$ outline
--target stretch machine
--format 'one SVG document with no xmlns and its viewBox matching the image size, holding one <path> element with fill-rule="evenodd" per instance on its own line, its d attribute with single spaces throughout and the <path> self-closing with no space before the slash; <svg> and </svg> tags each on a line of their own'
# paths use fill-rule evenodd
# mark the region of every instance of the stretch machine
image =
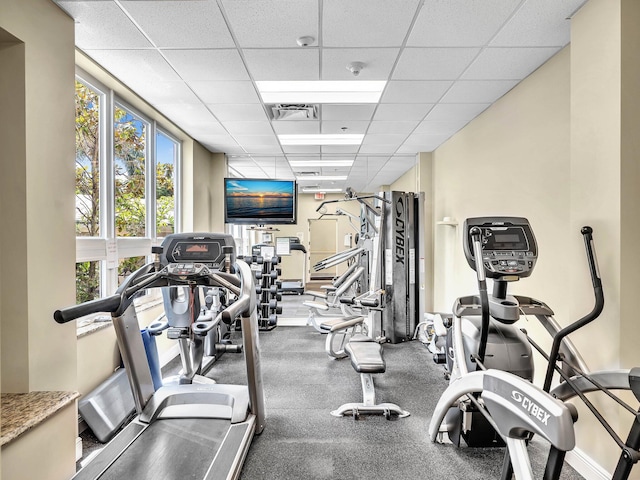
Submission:
<svg viewBox="0 0 640 480">
<path fill-rule="evenodd" d="M 123 430 L 85 467 L 76 474 L 75 479 L 173 479 L 184 478 L 214 480 L 237 479 L 253 436 L 262 432 L 265 422 L 264 399 L 259 348 L 255 293 L 250 267 L 244 262 L 232 264 L 218 235 L 206 233 L 168 235 L 163 242 L 161 252 L 156 250 L 156 261 L 143 266 L 124 281 L 113 296 L 88 302 L 56 311 L 53 318 L 59 323 L 64 323 L 88 314 L 107 311 L 111 313 L 120 351 L 136 405 L 137 417 Z M 191 384 L 162 386 L 155 392 L 133 303 L 135 296 L 149 288 L 185 286 L 192 289 L 203 287 L 221 288 L 237 299 L 217 315 L 230 322 L 241 316 L 247 385 Z M 190 326 L 195 335 L 204 335 L 212 322 L 195 322 Z M 226 260 L 227 272 L 219 270 Z"/>
</svg>

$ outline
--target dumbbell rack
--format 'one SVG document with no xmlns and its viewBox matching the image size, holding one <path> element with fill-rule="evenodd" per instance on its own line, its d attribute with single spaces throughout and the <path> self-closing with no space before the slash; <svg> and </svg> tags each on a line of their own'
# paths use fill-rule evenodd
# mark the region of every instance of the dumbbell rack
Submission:
<svg viewBox="0 0 640 480">
<path fill-rule="evenodd" d="M 250 263 L 255 280 L 257 301 L 258 325 L 260 330 L 265 331 L 269 331 L 273 329 L 277 326 L 277 315 L 282 314 L 282 306 L 278 304 L 282 297 L 281 291 L 282 281 L 278 279 L 281 273 L 281 269 L 277 266 L 280 262 L 280 257 L 274 256 L 268 259 L 258 255 L 254 255 L 251 257 L 244 257 L 244 260 Z M 239 323 L 236 323 L 236 330 L 240 330 Z"/>
</svg>

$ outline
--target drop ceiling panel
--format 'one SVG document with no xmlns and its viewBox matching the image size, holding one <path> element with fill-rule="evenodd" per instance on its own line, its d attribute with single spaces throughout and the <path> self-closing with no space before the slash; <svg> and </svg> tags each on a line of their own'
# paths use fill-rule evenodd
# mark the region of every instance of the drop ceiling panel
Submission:
<svg viewBox="0 0 640 480">
<path fill-rule="evenodd" d="M 421 10 L 407 43 L 408 46 L 431 47 L 435 46 L 458 47 L 483 46 L 490 40 L 521 3 L 521 0 L 485 0 L 473 2 L 466 0 L 448 0 L 444 2 L 440 0 L 426 0 Z"/>
<path fill-rule="evenodd" d="M 512 89 L 518 82 L 514 80 L 498 80 L 494 81 L 488 80 L 479 80 L 477 81 L 457 81 L 442 98 L 442 103 L 492 103 Z"/>
<path fill-rule="evenodd" d="M 86 53 L 126 84 L 133 83 L 139 84 L 146 82 L 172 82 L 181 80 L 172 68 L 158 52 L 153 50 L 90 50 Z"/>
<path fill-rule="evenodd" d="M 218 7 L 215 2 L 173 1 L 163 1 L 137 0 L 133 1 L 121 0 L 121 5 L 135 18 L 137 23 L 158 48 L 227 48 L 234 47 L 234 42 Z"/>
<path fill-rule="evenodd" d="M 385 0 L 351 0 L 347 2 L 340 0 L 323 0 L 323 45 L 335 47 L 366 47 L 401 46 L 413 20 L 420 2 L 416 0 L 391 1 Z"/>
<path fill-rule="evenodd" d="M 459 121 L 466 120 L 468 121 L 474 118 L 488 107 L 490 104 L 438 104 L 430 111 L 425 120 L 432 121 Z"/>
<path fill-rule="evenodd" d="M 490 43 L 493 46 L 564 46 L 570 42 L 570 21 L 568 17 L 584 4 L 587 0 L 565 0 L 560 2 L 556 0 L 527 0 L 513 17 Z"/>
<path fill-rule="evenodd" d="M 251 81 L 200 81 L 192 80 L 187 82 L 190 87 L 201 100 L 203 102 L 207 104 L 239 104 L 260 103 L 260 99 Z"/>
<path fill-rule="evenodd" d="M 405 136 L 413 131 L 413 129 L 420 123 L 417 120 L 413 121 L 372 121 L 365 139 L 373 135 L 386 134 L 402 134 Z"/>
<path fill-rule="evenodd" d="M 486 48 L 461 77 L 462 79 L 473 80 L 489 80 L 493 79 L 508 80 L 520 80 L 526 77 L 552 56 L 559 51 L 560 47 L 518 48 L 497 48 Z"/>
<path fill-rule="evenodd" d="M 323 154 L 353 154 L 358 152 L 359 146 L 357 145 L 324 145 L 320 147 Z"/>
<path fill-rule="evenodd" d="M 463 119 L 457 120 L 444 120 L 440 121 L 434 120 L 426 120 L 420 123 L 416 128 L 413 133 L 418 134 L 447 134 L 451 135 L 459 130 L 467 124 L 469 120 Z"/>
<path fill-rule="evenodd" d="M 393 146 L 396 148 L 408 137 L 408 133 L 403 133 L 401 134 L 367 134 L 363 141 L 362 146 L 378 145 Z M 362 152 L 362 148 L 360 151 Z"/>
<path fill-rule="evenodd" d="M 139 79 L 130 83 L 130 87 L 137 92 L 144 92 L 145 98 L 151 105 L 164 104 L 179 104 L 183 103 L 194 104 L 201 104 L 200 100 L 186 84 L 180 81 L 172 82 L 153 82 Z"/>
<path fill-rule="evenodd" d="M 433 104 L 424 104 L 414 103 L 412 104 L 383 104 L 379 105 L 375 112 L 374 121 L 391 121 L 400 119 L 404 121 L 418 121 L 423 119 L 433 106 Z"/>
<path fill-rule="evenodd" d="M 258 2 L 254 0 L 223 0 L 223 5 L 228 19 L 240 46 L 244 48 L 264 48 L 295 47 L 297 38 L 301 36 L 314 36 L 317 46 L 318 32 L 318 0 L 262 0 Z"/>
<path fill-rule="evenodd" d="M 248 68 L 254 80 L 258 81 L 265 80 L 319 80 L 319 55 L 317 49 L 281 49 L 277 50 L 271 49 L 245 49 L 244 54 Z"/>
<path fill-rule="evenodd" d="M 460 76 L 476 57 L 481 50 L 477 48 L 405 48 L 402 53 L 393 75 L 393 79 L 404 80 L 455 80 Z"/>
<path fill-rule="evenodd" d="M 272 121 L 273 128 L 277 134 L 320 134 L 320 125 L 319 121 L 307 120 L 305 121 Z"/>
<path fill-rule="evenodd" d="M 398 147 L 398 145 L 396 144 L 385 145 L 381 144 L 362 144 L 359 150 L 359 153 L 368 154 L 368 153 L 375 154 L 394 154 Z"/>
<path fill-rule="evenodd" d="M 450 137 L 446 134 L 442 135 L 414 134 L 407 139 L 407 140 L 402 146 L 398 148 L 397 153 L 412 153 L 417 151 L 422 152 L 428 152 L 432 151 L 439 146 Z"/>
<path fill-rule="evenodd" d="M 267 146 L 275 146 L 279 149 L 280 147 L 276 137 L 272 135 L 241 135 L 233 134 L 234 138 L 240 145 L 244 145 L 248 146 L 248 150 L 250 150 L 254 147 Z M 258 148 L 255 148 L 256 153 L 263 151 Z"/>
<path fill-rule="evenodd" d="M 425 81 L 413 80 L 409 81 L 397 80 L 391 80 L 387 85 L 386 89 L 382 96 L 381 103 L 424 103 L 431 104 L 436 103 L 453 83 L 452 81 Z"/>
<path fill-rule="evenodd" d="M 188 132 L 192 134 L 223 134 L 227 132 L 224 129 L 211 113 L 204 105 L 174 104 L 161 104 L 155 106 L 159 111 Z"/>
<path fill-rule="evenodd" d="M 357 105 L 345 104 L 326 104 L 321 106 L 321 111 L 322 119 L 327 121 L 336 120 L 336 121 L 343 120 L 370 120 L 372 117 L 376 107 L 376 104 L 361 104 Z"/>
<path fill-rule="evenodd" d="M 262 121 L 267 122 L 267 117 L 262 105 L 260 104 L 209 104 L 208 107 L 220 121 Z"/>
<path fill-rule="evenodd" d="M 246 80 L 250 79 L 239 54 L 236 50 L 230 49 L 213 50 L 211 49 L 203 49 L 201 50 L 162 50 L 163 54 L 174 67 L 182 79 L 190 81 Z"/>
<path fill-rule="evenodd" d="M 224 121 L 223 124 L 230 134 L 235 135 L 269 135 L 274 138 L 273 131 L 270 122 L 266 121 Z"/>
<path fill-rule="evenodd" d="M 369 121 L 321 121 L 321 133 L 326 134 L 346 133 L 347 134 L 364 134 L 369 126 Z M 347 130 L 343 131 L 342 128 L 347 127 Z"/>
<path fill-rule="evenodd" d="M 335 48 L 329 49 L 325 47 L 322 51 L 322 65 L 321 80 L 355 80 L 356 78 L 346 67 L 353 62 L 362 62 L 364 66 L 357 78 L 360 80 L 387 80 L 399 52 L 398 48 L 361 48 L 357 49 Z"/>
<path fill-rule="evenodd" d="M 75 45 L 84 50 L 89 49 L 118 49 L 153 48 L 150 43 L 121 9 L 114 2 L 94 1 L 65 1 L 57 3 L 75 19 Z"/>
</svg>

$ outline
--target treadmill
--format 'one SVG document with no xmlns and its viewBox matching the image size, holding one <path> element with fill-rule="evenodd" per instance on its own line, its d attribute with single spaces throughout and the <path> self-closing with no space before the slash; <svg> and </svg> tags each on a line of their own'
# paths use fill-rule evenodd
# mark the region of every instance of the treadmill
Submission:
<svg viewBox="0 0 640 480">
<path fill-rule="evenodd" d="M 307 259 L 307 250 L 298 237 L 289 237 L 289 247 L 290 251 L 300 251 L 303 255 L 302 275 L 300 280 L 282 281 L 281 293 L 288 293 L 302 295 L 305 290 L 305 283 Z"/>
<path fill-rule="evenodd" d="M 264 398 L 259 349 L 255 289 L 250 268 L 245 262 L 235 263 L 234 247 L 229 245 L 224 235 L 205 233 L 167 235 L 161 247 L 154 247 L 155 261 L 142 267 L 126 279 L 113 296 L 88 302 L 56 311 L 53 318 L 59 323 L 65 323 L 87 314 L 106 311 L 111 313 L 120 351 L 135 401 L 137 414 L 134 420 L 97 454 L 92 461 L 75 475 L 73 479 L 180 479 L 230 480 L 238 478 L 252 439 L 263 431 L 265 420 Z M 247 385 L 195 384 L 163 386 L 155 391 L 132 299 L 147 289 L 170 286 L 217 287 L 226 289 L 235 300 L 219 314 L 226 322 L 241 317 L 247 380 Z M 206 335 L 209 322 L 195 322 L 190 326 L 194 335 Z"/>
</svg>

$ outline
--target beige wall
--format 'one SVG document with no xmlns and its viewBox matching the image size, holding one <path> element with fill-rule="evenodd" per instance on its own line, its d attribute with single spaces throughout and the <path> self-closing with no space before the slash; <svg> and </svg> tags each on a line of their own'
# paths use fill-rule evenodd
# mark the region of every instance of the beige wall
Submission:
<svg viewBox="0 0 640 480">
<path fill-rule="evenodd" d="M 316 200 L 313 194 L 307 194 L 299 193 L 298 200 L 297 223 L 293 225 L 281 225 L 275 226 L 279 231 L 274 233 L 274 243 L 277 236 L 299 236 L 302 232 L 301 241 L 307 250 L 306 280 L 308 280 L 310 271 L 309 254 L 310 249 L 309 238 L 309 219 L 317 219 L 321 214 L 315 210 L 321 205 L 323 200 Z M 304 259 L 301 252 L 295 251 L 288 257 L 283 257 L 281 265 L 282 272 L 281 279 L 301 279 Z M 337 219 L 337 251 L 347 250 L 344 246 L 344 238 L 346 234 L 353 233 L 353 246 L 355 246 L 355 230 L 350 227 L 348 217 L 344 216 L 328 217 Z M 359 204 L 355 201 L 331 203 L 326 204 L 327 213 L 334 213 L 338 207 L 355 215 L 359 215 Z M 326 194 L 324 201 L 339 200 L 344 199 L 344 194 Z M 338 275 L 345 270 L 345 265 L 340 265 L 337 271 Z M 355 228 L 359 228 L 357 222 Z"/>
<path fill-rule="evenodd" d="M 3 63 L 0 86 L 2 99 L 8 99 L 10 111 L 0 112 L 3 151 L 2 164 L 2 199 L 1 222 L 4 226 L 2 236 L 2 310 L 0 319 L 2 332 L 2 392 L 24 392 L 36 390 L 74 390 L 76 385 L 75 325 L 60 326 L 54 323 L 51 313 L 62 304 L 74 302 L 74 282 L 61 282 L 60 278 L 73 278 L 75 258 L 74 237 L 74 172 L 72 159 L 75 151 L 73 132 L 73 92 L 74 48 L 73 21 L 48 0 L 9 1 L 0 3 L 0 27 L 25 44 L 1 47 Z M 61 217 L 60 212 L 70 212 Z"/>
</svg>

